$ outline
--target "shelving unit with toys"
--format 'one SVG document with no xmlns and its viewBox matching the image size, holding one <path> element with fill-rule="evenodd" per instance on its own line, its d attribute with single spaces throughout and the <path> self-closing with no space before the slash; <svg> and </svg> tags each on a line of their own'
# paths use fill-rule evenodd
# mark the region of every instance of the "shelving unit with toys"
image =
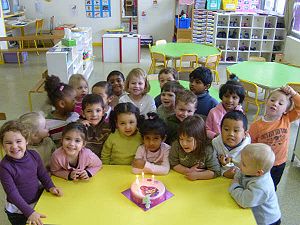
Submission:
<svg viewBox="0 0 300 225">
<path fill-rule="evenodd" d="M 279 17 L 271 15 L 245 14 L 228 13 L 215 13 L 215 31 L 213 40 L 213 44 L 222 50 L 221 62 L 230 63 L 234 63 L 241 61 L 248 60 L 250 56 L 263 57 L 268 61 L 274 59 L 276 53 L 283 53 L 286 34 L 286 30 L 284 27 L 283 17 Z"/>
</svg>

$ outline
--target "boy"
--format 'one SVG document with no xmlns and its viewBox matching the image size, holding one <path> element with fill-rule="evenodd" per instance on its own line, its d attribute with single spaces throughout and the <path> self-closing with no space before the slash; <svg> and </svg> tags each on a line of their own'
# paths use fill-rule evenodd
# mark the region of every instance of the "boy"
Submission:
<svg viewBox="0 0 300 225">
<path fill-rule="evenodd" d="M 239 205 L 244 208 L 251 207 L 254 216 L 258 225 L 279 225 L 281 222 L 281 214 L 276 193 L 272 184 L 272 179 L 270 175 L 270 170 L 274 164 L 275 156 L 270 146 L 262 143 L 257 143 L 255 144 L 249 144 L 242 150 L 241 155 L 240 170 L 235 176 L 229 189 L 230 194 Z"/>
<path fill-rule="evenodd" d="M 213 78 L 211 70 L 205 67 L 199 67 L 192 71 L 189 76 L 190 85 L 190 89 L 196 96 L 197 94 L 197 108 L 195 113 L 202 115 L 207 116 L 210 110 L 215 107 L 218 103 L 218 101 L 212 97 L 210 95 L 208 90 L 211 86 L 211 84 L 213 80 Z"/>
<path fill-rule="evenodd" d="M 105 81 L 100 81 L 93 85 L 92 90 L 92 94 L 96 94 L 101 96 L 103 100 L 105 106 L 104 111 L 106 115 L 106 117 L 104 118 L 108 119 L 111 111 L 112 109 L 111 104 L 114 97 L 113 93 L 112 86 L 111 84 Z"/>
<path fill-rule="evenodd" d="M 274 184 L 276 190 L 279 183 L 284 170 L 287 159 L 288 146 L 289 142 L 290 130 L 290 123 L 300 118 L 300 96 L 295 90 L 288 86 L 286 86 L 279 89 L 277 89 L 271 92 L 266 102 L 266 107 L 264 116 L 258 120 L 253 123 L 250 127 L 249 132 L 253 143 L 263 143 L 267 144 L 271 147 L 275 154 L 275 161 L 274 165 L 271 170 L 271 174 Z M 294 107 L 291 111 L 293 104 L 294 102 Z"/>
<path fill-rule="evenodd" d="M 177 81 L 178 79 L 178 73 L 174 68 L 169 67 L 161 69 L 158 75 L 159 84 L 161 89 L 162 87 L 166 82 L 171 81 Z M 156 96 L 154 100 L 155 100 L 155 104 L 157 108 L 162 104 L 161 99 L 161 95 L 157 95 L 159 96 Z"/>
<path fill-rule="evenodd" d="M 240 160 L 240 153 L 243 148 L 247 145 L 251 143 L 251 139 L 249 133 L 248 135 L 247 129 L 248 123 L 247 118 L 242 112 L 237 110 L 233 110 L 225 114 L 221 122 L 221 134 L 212 140 L 213 147 L 217 153 L 218 158 L 221 166 L 221 171 L 223 176 L 231 179 L 233 178 Z"/>
<path fill-rule="evenodd" d="M 175 114 L 168 117 L 166 121 L 167 127 L 167 136 L 166 143 L 170 145 L 172 144 L 172 142 L 178 138 L 178 134 L 177 132 L 179 125 L 183 120 L 189 116 L 193 116 L 197 106 L 197 97 L 194 93 L 189 90 L 185 90 L 182 92 L 177 93 L 175 100 Z"/>
<path fill-rule="evenodd" d="M 124 93 L 124 86 L 125 78 L 121 71 L 114 70 L 109 73 L 107 77 L 107 82 L 108 82 L 112 85 L 112 89 L 113 91 L 114 97 L 112 101 L 111 105 L 114 109 L 114 106 L 118 104 L 119 99 Z"/>
<path fill-rule="evenodd" d="M 111 130 L 108 122 L 104 116 L 104 106 L 105 108 L 104 102 L 101 96 L 94 94 L 89 94 L 84 97 L 82 102 L 83 118 L 87 119 L 87 124 L 85 120 L 83 124 L 87 125 L 87 133 L 86 147 L 90 149 L 100 158 L 104 142 L 105 142 L 111 132 Z"/>
<path fill-rule="evenodd" d="M 167 117 L 168 117 L 174 114 L 175 112 L 175 98 L 177 93 L 181 91 L 184 91 L 184 87 L 181 85 L 176 81 L 169 81 L 163 85 L 161 89 L 161 102 L 162 104 L 158 107 L 157 112 L 160 118 L 164 120 L 166 122 Z"/>
</svg>

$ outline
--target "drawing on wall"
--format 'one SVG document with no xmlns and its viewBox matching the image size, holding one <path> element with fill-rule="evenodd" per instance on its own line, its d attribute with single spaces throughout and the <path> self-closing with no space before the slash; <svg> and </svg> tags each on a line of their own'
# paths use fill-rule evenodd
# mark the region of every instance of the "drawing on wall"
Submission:
<svg viewBox="0 0 300 225">
<path fill-rule="evenodd" d="M 100 18 L 111 17 L 111 0 L 85 0 L 85 2 L 86 16 L 90 18 Z"/>
<path fill-rule="evenodd" d="M 243 12 L 255 12 L 259 9 L 260 1 L 261 0 L 239 0 L 238 3 L 238 7 L 237 5 L 236 11 Z"/>
</svg>

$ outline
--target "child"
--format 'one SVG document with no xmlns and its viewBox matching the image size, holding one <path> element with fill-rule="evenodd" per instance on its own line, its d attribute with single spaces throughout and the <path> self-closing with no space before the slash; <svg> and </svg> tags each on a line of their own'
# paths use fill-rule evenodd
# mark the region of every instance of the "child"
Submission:
<svg viewBox="0 0 300 225">
<path fill-rule="evenodd" d="M 112 109 L 112 107 L 110 106 L 114 97 L 112 89 L 112 85 L 106 81 L 100 81 L 93 85 L 92 90 L 92 94 L 96 94 L 101 96 L 103 100 L 104 104 L 104 108 L 105 118 L 108 119 L 111 111 Z"/>
<path fill-rule="evenodd" d="M 107 77 L 107 82 L 109 82 L 112 86 L 114 97 L 111 103 L 112 108 L 113 108 L 118 104 L 119 100 L 119 99 L 124 93 L 124 86 L 125 78 L 123 74 L 119 71 L 115 70 L 109 73 Z"/>
<path fill-rule="evenodd" d="M 197 99 L 196 95 L 192 92 L 188 90 L 185 90 L 182 92 L 177 93 L 175 100 L 175 114 L 168 117 L 166 122 L 167 126 L 167 138 L 166 143 L 170 145 L 171 145 L 173 141 L 177 139 L 178 137 L 177 128 L 178 130 L 179 125 L 183 120 L 189 116 L 193 116 L 197 106 Z"/>
<path fill-rule="evenodd" d="M 205 67 L 199 67 L 192 71 L 189 76 L 190 85 L 190 89 L 196 96 L 197 94 L 197 108 L 195 113 L 202 115 L 206 117 L 211 109 L 215 107 L 218 103 L 218 101 L 212 97 L 210 95 L 208 90 L 211 86 L 211 84 L 213 80 L 213 78 L 211 70 Z"/>
<path fill-rule="evenodd" d="M 77 121 L 79 118 L 79 113 L 74 112 L 76 92 L 72 87 L 66 84 L 60 82 L 60 79 L 56 76 L 52 75 L 46 79 L 45 84 L 45 89 L 51 104 L 56 108 L 46 116 L 46 119 L 50 119 L 49 124 L 48 122 L 50 136 L 57 146 L 61 138 L 61 134 L 63 129 L 65 125 L 71 122 Z"/>
<path fill-rule="evenodd" d="M 87 120 L 88 124 L 86 127 L 87 131 L 86 147 L 92 150 L 100 159 L 101 153 L 104 143 L 108 137 L 111 131 L 108 120 L 103 116 L 105 115 L 104 110 L 105 105 L 103 100 L 101 96 L 94 94 L 87 94 L 82 101 L 83 117 Z"/>
<path fill-rule="evenodd" d="M 203 119 L 198 115 L 194 115 L 186 118 L 180 125 L 178 130 L 179 140 L 173 142 L 170 152 L 169 158 L 170 164 L 173 169 L 179 173 L 183 174 L 190 180 L 207 179 L 211 179 L 220 176 L 220 166 L 216 154 L 211 145 L 210 145 L 206 136 L 205 123 Z"/>
<path fill-rule="evenodd" d="M 289 143 L 290 131 L 290 123 L 300 118 L 300 96 L 295 90 L 288 86 L 286 86 L 279 89 L 277 89 L 271 92 L 266 102 L 265 113 L 263 117 L 253 123 L 250 127 L 249 132 L 253 143 L 263 143 L 267 144 L 271 147 L 275 154 L 275 161 L 274 165 L 271 170 L 271 174 L 274 184 L 276 190 L 279 183 L 284 170 L 287 159 L 288 147 Z M 294 107 L 291 111 L 293 104 L 294 102 Z"/>
<path fill-rule="evenodd" d="M 47 127 L 46 126 L 46 121 L 44 117 L 41 112 L 30 112 L 32 113 L 27 113 L 23 115 L 19 118 L 19 120 L 27 129 L 29 133 L 28 139 L 28 143 L 27 148 L 31 150 L 34 150 L 38 152 L 42 160 L 44 165 L 47 169 L 49 172 L 50 168 L 50 160 L 52 152 L 53 153 L 56 148 L 55 144 L 49 136 L 49 131 Z"/>
<path fill-rule="evenodd" d="M 158 75 L 159 84 L 161 89 L 165 83 L 169 81 L 177 81 L 178 79 L 178 73 L 176 69 L 170 67 L 166 67 L 166 68 L 161 69 Z M 155 97 L 155 104 L 157 108 L 162 104 L 161 99 L 161 95 L 159 95 Z"/>
<path fill-rule="evenodd" d="M 23 124 L 17 121 L 8 121 L 0 128 L 0 142 L 6 154 L 0 164 L 0 179 L 4 190 L 7 196 L 6 198 L 5 211 L 11 224 L 16 225 L 25 225 L 27 220 L 31 224 L 42 224 L 41 218 L 45 218 L 45 215 L 40 214 L 33 209 L 42 191 L 40 184 L 53 195 L 62 196 L 62 191 L 58 188 L 55 187 L 45 168 L 39 155 L 35 150 L 27 150 L 26 146 L 28 137 L 28 132 Z"/>
<path fill-rule="evenodd" d="M 105 143 L 101 154 L 101 158 L 104 164 L 119 165 L 131 165 L 138 147 L 142 142 L 142 138 L 137 128 L 138 123 L 140 115 L 139 110 L 136 106 L 129 102 L 125 103 L 119 103 L 114 109 L 111 113 L 110 117 L 110 121 L 112 133 L 109 136 Z"/>
<path fill-rule="evenodd" d="M 132 164 L 133 168 L 132 167 L 132 172 L 136 174 L 143 172 L 146 173 L 158 175 L 164 175 L 168 174 L 170 168 L 168 156 L 169 156 L 169 152 L 170 146 L 163 142 L 166 138 L 166 126 L 163 120 L 159 118 L 157 114 L 153 113 L 148 113 L 148 119 L 144 120 L 141 125 L 139 130 L 142 136 L 144 144 L 138 147 L 135 157 Z"/>
<path fill-rule="evenodd" d="M 245 91 L 242 85 L 237 79 L 234 74 L 231 78 L 231 80 L 229 80 L 223 85 L 221 87 L 219 91 L 219 97 L 222 101 L 222 102 L 218 104 L 215 108 L 211 109 L 206 119 L 206 124 L 207 136 L 211 139 L 212 139 L 221 133 L 221 128 L 220 124 L 224 115 L 228 112 L 234 110 L 238 110 L 243 111 L 242 108 L 242 104 L 244 100 L 245 96 Z"/>
<path fill-rule="evenodd" d="M 51 173 L 56 176 L 63 178 L 67 180 L 87 180 L 94 175 L 101 169 L 102 165 L 101 160 L 89 149 L 85 147 L 86 141 L 86 130 L 83 124 L 76 122 L 72 122 L 67 125 L 64 129 L 62 136 L 62 146 L 56 150 L 53 154 L 51 158 Z"/>
<path fill-rule="evenodd" d="M 147 115 L 148 112 L 156 112 L 156 108 L 154 100 L 151 96 L 147 94 L 150 90 L 150 86 L 148 81 L 146 77 L 146 73 L 143 69 L 139 68 L 134 68 L 136 69 L 131 70 L 126 78 L 125 85 L 125 90 L 129 93 L 125 95 L 124 95 L 119 99 L 119 103 L 130 102 L 134 104 L 135 106 L 139 108 L 141 116 L 142 115 Z"/>
<path fill-rule="evenodd" d="M 80 74 L 72 74 L 69 80 L 69 85 L 74 88 L 74 89 L 76 92 L 76 99 L 74 111 L 81 115 L 82 111 L 82 105 L 81 107 L 82 100 L 84 97 L 84 96 L 88 94 L 88 83 L 84 76 Z"/>
<path fill-rule="evenodd" d="M 184 91 L 184 87 L 181 85 L 176 81 L 168 81 L 162 86 L 161 91 L 161 102 L 162 104 L 158 107 L 157 112 L 160 118 L 164 120 L 165 122 L 167 119 L 167 118 L 175 113 L 175 98 L 177 93 L 181 91 Z"/>
<path fill-rule="evenodd" d="M 221 135 L 219 135 L 215 138 L 212 141 L 213 148 L 216 150 L 219 161 L 221 165 L 221 171 L 223 176 L 232 179 L 235 173 L 237 168 L 240 161 L 240 153 L 243 148 L 247 145 L 251 143 L 251 139 L 250 136 L 247 132 L 247 128 L 248 124 L 247 118 L 242 112 L 237 110 L 233 110 L 225 114 L 222 120 L 221 125 Z"/>
<path fill-rule="evenodd" d="M 281 225 L 281 214 L 275 190 L 272 184 L 272 180 L 270 174 L 270 170 L 274 162 L 275 157 L 270 146 L 260 143 L 256 144 L 249 144 L 241 151 L 241 158 L 240 169 L 235 176 L 229 189 L 230 194 L 238 204 L 240 206 L 244 208 L 251 208 L 258 225 Z"/>
</svg>

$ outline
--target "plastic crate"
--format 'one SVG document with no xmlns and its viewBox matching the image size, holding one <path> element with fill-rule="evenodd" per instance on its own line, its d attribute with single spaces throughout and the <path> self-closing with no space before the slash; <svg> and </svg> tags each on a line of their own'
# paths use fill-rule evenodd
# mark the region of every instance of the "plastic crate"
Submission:
<svg viewBox="0 0 300 225">
<path fill-rule="evenodd" d="M 235 11 L 238 3 L 238 0 L 222 0 L 222 9 L 224 10 Z"/>
<path fill-rule="evenodd" d="M 207 0 L 207 4 L 206 9 L 211 10 L 219 10 L 221 6 L 221 0 Z"/>
<path fill-rule="evenodd" d="M 185 29 L 186 29 L 190 28 L 191 18 L 175 18 L 175 20 L 176 28 Z"/>
<path fill-rule="evenodd" d="M 15 52 L 5 52 L 7 53 L 3 53 L 4 61 L 6 63 L 18 63 L 18 59 L 17 54 L 19 53 Z M 28 52 L 21 52 L 20 54 L 19 52 L 20 59 L 20 63 L 22 63 L 26 61 L 27 61 L 28 57 Z"/>
</svg>

